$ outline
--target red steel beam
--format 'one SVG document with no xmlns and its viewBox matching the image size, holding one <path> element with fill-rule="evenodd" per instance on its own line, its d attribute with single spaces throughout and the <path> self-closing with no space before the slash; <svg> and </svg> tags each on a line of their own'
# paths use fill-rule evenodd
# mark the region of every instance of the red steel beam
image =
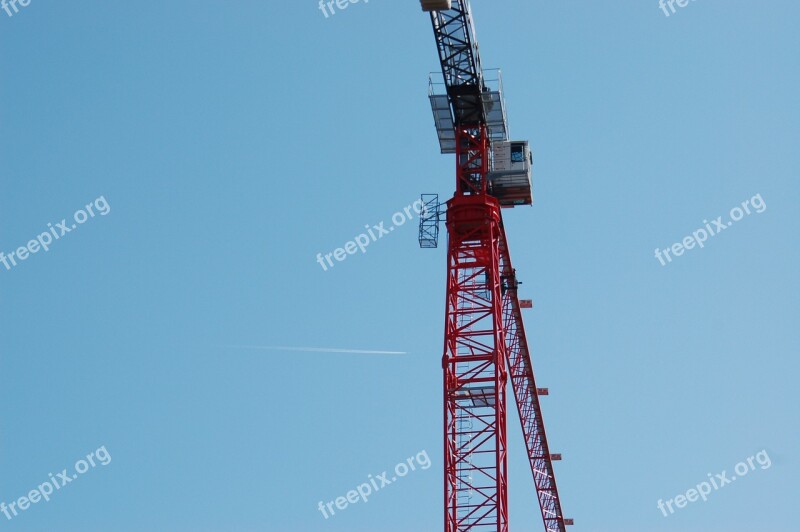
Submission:
<svg viewBox="0 0 800 532">
<path fill-rule="evenodd" d="M 503 321 L 509 372 L 519 413 L 528 456 L 536 488 L 539 505 L 546 530 L 550 532 L 566 532 L 566 527 L 556 482 L 532 365 L 518 298 L 515 271 L 512 266 L 504 229 L 501 226 L 500 247 L 501 260 L 500 269 L 503 280 Z"/>
<path fill-rule="evenodd" d="M 447 208 L 448 252 L 448 267 L 443 365 L 444 388 L 445 532 L 483 531 L 488 532 L 508 532 L 506 417 L 507 389 L 506 344 L 504 335 L 500 265 L 501 220 L 499 202 L 485 193 L 485 178 L 488 166 L 488 142 L 485 126 L 457 129 L 457 191 Z"/>
</svg>

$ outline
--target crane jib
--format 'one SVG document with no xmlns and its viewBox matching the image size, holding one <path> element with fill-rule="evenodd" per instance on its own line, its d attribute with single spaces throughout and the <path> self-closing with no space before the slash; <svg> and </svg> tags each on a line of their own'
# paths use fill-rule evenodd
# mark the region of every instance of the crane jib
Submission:
<svg viewBox="0 0 800 532">
<path fill-rule="evenodd" d="M 453 114 L 455 125 L 478 125 L 486 122 L 486 111 L 482 95 L 488 91 L 483 78 L 483 73 L 468 0 L 455 0 L 451 2 L 451 8 L 430 13 L 444 81 Z"/>
</svg>

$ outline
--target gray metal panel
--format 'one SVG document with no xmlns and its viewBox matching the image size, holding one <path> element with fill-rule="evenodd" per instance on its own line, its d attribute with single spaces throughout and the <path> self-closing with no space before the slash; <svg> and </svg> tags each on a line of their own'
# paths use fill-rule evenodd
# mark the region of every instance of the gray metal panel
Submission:
<svg viewBox="0 0 800 532">
<path fill-rule="evenodd" d="M 455 136 L 455 129 L 451 111 L 450 103 L 447 95 L 429 94 L 436 129 L 440 144 L 441 153 L 455 153 L 456 149 Z"/>
<path fill-rule="evenodd" d="M 452 4 L 451 0 L 421 0 L 421 6 L 423 11 L 426 12 L 442 10 L 448 10 L 452 8 Z"/>
<path fill-rule="evenodd" d="M 508 141 L 508 130 L 504 100 L 500 91 L 491 91 L 484 94 L 484 106 L 486 111 L 487 121 L 487 126 L 489 130 L 489 137 L 491 141 Z"/>
</svg>

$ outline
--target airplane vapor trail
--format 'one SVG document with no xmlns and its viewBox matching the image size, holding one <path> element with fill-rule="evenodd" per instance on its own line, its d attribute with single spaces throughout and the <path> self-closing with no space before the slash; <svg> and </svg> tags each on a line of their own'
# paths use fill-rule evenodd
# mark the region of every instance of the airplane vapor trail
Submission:
<svg viewBox="0 0 800 532">
<path fill-rule="evenodd" d="M 375 350 L 345 349 L 339 348 L 327 348 L 305 347 L 270 346 L 231 345 L 227 347 L 238 349 L 281 351 L 310 352 L 344 353 L 355 354 L 372 354 L 395 355 L 403 355 L 408 353 L 406 352 L 397 351 Z"/>
</svg>

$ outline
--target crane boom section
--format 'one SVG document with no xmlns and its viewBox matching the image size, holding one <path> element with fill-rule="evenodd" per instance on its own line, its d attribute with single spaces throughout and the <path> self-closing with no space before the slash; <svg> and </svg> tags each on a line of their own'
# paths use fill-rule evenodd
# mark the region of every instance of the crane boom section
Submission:
<svg viewBox="0 0 800 532">
<path fill-rule="evenodd" d="M 455 126 L 473 126 L 485 124 L 487 115 L 483 95 L 487 90 L 485 84 L 470 6 L 468 0 L 453 0 L 451 9 L 430 12 L 445 85 L 450 103 Z"/>
<path fill-rule="evenodd" d="M 500 247 L 500 270 L 503 281 L 503 323 L 505 334 L 507 365 L 518 410 L 543 521 L 547 532 L 565 532 L 566 527 L 555 477 L 553 462 L 548 443 L 532 364 L 519 301 L 515 271 L 512 266 L 504 229 L 501 228 Z"/>
</svg>

